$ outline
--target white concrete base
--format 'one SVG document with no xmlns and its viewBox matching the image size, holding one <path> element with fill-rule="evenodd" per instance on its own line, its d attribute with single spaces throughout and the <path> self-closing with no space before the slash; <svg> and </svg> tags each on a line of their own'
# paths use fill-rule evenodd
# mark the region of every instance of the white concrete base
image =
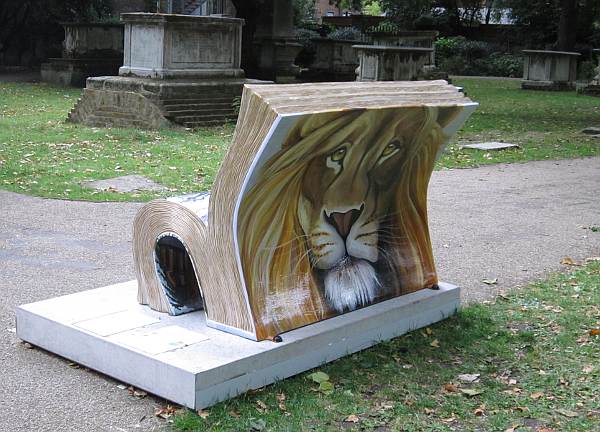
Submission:
<svg viewBox="0 0 600 432">
<path fill-rule="evenodd" d="M 441 282 L 439 290 L 425 289 L 282 334 L 283 342 L 256 342 L 207 327 L 203 311 L 176 316 L 159 313 L 137 303 L 137 281 L 131 281 L 97 289 L 20 306 L 17 310 L 17 334 L 23 340 L 134 386 L 193 409 L 200 409 L 252 389 L 258 388 L 366 348 L 376 343 L 437 322 L 458 310 L 460 306 L 460 288 Z"/>
</svg>

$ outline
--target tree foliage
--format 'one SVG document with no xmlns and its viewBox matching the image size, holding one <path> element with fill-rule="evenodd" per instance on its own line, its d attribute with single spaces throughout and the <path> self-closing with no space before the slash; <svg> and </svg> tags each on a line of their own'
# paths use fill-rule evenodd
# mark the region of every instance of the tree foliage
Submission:
<svg viewBox="0 0 600 432">
<path fill-rule="evenodd" d="M 593 43 L 593 39 L 599 37 L 600 13 L 600 3 L 596 0 L 494 0 L 498 8 L 507 8 L 523 41 L 531 48 L 548 49 L 557 49 L 569 51 L 574 50 L 576 44 L 588 44 Z"/>
<path fill-rule="evenodd" d="M 445 33 L 453 34 L 458 32 L 461 26 L 466 25 L 473 25 L 479 22 L 483 18 L 482 13 L 483 5 L 482 0 L 379 0 L 380 8 L 385 11 L 389 21 L 404 29 L 434 28 L 441 30 Z"/>
<path fill-rule="evenodd" d="M 24 0 L 20 1 L 8 0 L 0 0 L 0 52 L 7 52 L 18 37 L 31 37 L 33 27 L 43 32 L 35 36 L 42 38 L 45 36 L 44 31 L 48 29 L 56 29 L 60 22 L 96 22 L 108 19 L 112 13 L 112 5 L 111 0 Z"/>
<path fill-rule="evenodd" d="M 488 22 L 494 16 L 499 16 L 501 11 L 509 10 L 509 16 L 514 22 L 523 44 L 530 48 L 573 50 L 576 44 L 600 44 L 600 2 L 596 0 L 490 0 L 486 2 L 478 0 L 378 0 L 389 21 L 404 29 L 435 28 L 445 34 L 454 35 L 460 33 L 461 28 Z"/>
<path fill-rule="evenodd" d="M 21 30 L 24 24 L 30 16 L 31 8 L 31 1 L 16 2 L 9 0 L 0 0 L 0 53 L 8 50 L 12 41 Z"/>
</svg>

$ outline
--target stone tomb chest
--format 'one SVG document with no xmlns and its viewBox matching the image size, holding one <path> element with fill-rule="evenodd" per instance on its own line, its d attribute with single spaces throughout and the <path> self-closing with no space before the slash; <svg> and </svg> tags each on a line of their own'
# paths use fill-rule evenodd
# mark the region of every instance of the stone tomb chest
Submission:
<svg viewBox="0 0 600 432">
<path fill-rule="evenodd" d="M 125 46 L 124 63 L 119 71 L 119 75 L 149 78 L 243 78 L 244 72 L 240 69 L 241 53 L 241 31 L 244 21 L 240 19 L 219 17 L 137 13 L 129 13 L 120 15 L 125 25 Z"/>
</svg>

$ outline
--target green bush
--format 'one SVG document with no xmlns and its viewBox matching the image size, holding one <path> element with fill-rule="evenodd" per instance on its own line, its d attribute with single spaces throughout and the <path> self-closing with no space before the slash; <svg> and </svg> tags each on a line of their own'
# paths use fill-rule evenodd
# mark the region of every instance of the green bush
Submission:
<svg viewBox="0 0 600 432">
<path fill-rule="evenodd" d="M 301 28 L 296 28 L 294 31 L 295 35 L 298 39 L 299 43 L 301 43 L 303 47 L 297 56 L 295 60 L 295 64 L 301 67 L 307 67 L 314 61 L 316 54 L 316 49 L 315 45 L 312 41 L 312 39 L 316 39 L 321 37 L 317 32 L 312 30 Z"/>
<path fill-rule="evenodd" d="M 458 55 L 460 50 L 458 41 L 454 38 L 441 38 L 435 41 L 435 54 L 438 59 L 448 59 Z"/>
<path fill-rule="evenodd" d="M 358 41 L 362 39 L 363 34 L 359 29 L 352 27 L 343 27 L 334 31 L 327 36 L 327 38 L 333 39 L 354 40 Z"/>
<path fill-rule="evenodd" d="M 452 75 L 479 76 L 492 76 L 515 77 L 522 76 L 523 70 L 523 59 L 520 57 L 504 53 L 497 50 L 489 44 L 478 41 L 470 41 L 461 36 L 447 38 L 440 38 L 435 42 L 436 58 L 436 63 L 440 69 Z"/>
<path fill-rule="evenodd" d="M 593 80 L 596 75 L 598 63 L 593 60 L 586 60 L 581 62 L 578 69 L 578 80 L 586 82 Z"/>
<path fill-rule="evenodd" d="M 504 53 L 496 52 L 491 55 L 489 59 L 489 68 L 486 76 L 498 76 L 516 78 L 523 76 L 523 65 L 524 61 L 522 57 L 517 56 Z"/>
</svg>

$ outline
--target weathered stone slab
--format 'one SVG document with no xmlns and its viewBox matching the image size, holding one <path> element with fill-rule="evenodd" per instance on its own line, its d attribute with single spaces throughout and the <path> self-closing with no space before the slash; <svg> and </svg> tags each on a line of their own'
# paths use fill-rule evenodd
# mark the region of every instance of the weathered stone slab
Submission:
<svg viewBox="0 0 600 432">
<path fill-rule="evenodd" d="M 475 149 L 480 150 L 498 150 L 510 148 L 514 147 L 518 147 L 518 145 L 509 143 L 497 142 L 486 142 L 480 143 L 469 144 L 461 146 L 461 148 Z"/>
<path fill-rule="evenodd" d="M 587 134 L 593 135 L 597 135 L 600 134 L 600 128 L 599 126 L 595 126 L 593 127 L 589 127 L 582 130 L 582 133 Z"/>
</svg>

